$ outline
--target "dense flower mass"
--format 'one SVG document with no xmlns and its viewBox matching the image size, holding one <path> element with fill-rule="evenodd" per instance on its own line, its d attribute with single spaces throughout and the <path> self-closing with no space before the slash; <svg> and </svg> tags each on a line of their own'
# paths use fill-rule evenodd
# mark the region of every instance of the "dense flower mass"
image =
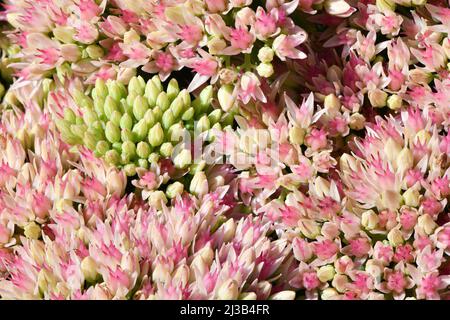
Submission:
<svg viewBox="0 0 450 320">
<path fill-rule="evenodd" d="M 450 299 L 450 6 L 448 0 L 260 0 L 35 0 L 5 0 L 0 15 L 0 299 L 286 299 L 397 299 Z"/>
</svg>

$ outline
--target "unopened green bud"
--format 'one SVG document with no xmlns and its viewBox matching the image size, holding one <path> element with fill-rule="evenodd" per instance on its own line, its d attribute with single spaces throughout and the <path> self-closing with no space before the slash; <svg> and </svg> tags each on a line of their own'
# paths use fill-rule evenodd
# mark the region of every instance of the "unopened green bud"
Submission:
<svg viewBox="0 0 450 320">
<path fill-rule="evenodd" d="M 149 126 L 145 119 L 142 119 L 136 124 L 134 126 L 132 130 L 132 131 L 136 136 L 137 141 L 141 141 L 145 139 L 146 138 L 149 131 Z"/>
<path fill-rule="evenodd" d="M 131 158 L 135 156 L 136 154 L 136 146 L 133 142 L 129 141 L 126 141 L 122 143 L 122 153 L 124 153 L 130 156 Z"/>
<path fill-rule="evenodd" d="M 119 102 L 122 98 L 122 97 L 126 96 L 127 92 L 127 91 L 123 84 L 117 81 L 109 81 L 107 84 L 109 95 L 110 96 L 117 102 Z"/>
<path fill-rule="evenodd" d="M 184 189 L 184 185 L 181 183 L 177 181 L 168 186 L 166 190 L 166 195 L 169 199 L 173 199 L 176 198 L 177 195 L 181 195 L 183 193 Z"/>
<path fill-rule="evenodd" d="M 187 121 L 191 120 L 192 119 L 193 119 L 195 113 L 195 109 L 192 107 L 191 107 L 185 111 L 182 116 L 182 120 Z"/>
<path fill-rule="evenodd" d="M 160 147 L 160 151 L 159 149 L 160 154 L 164 157 L 170 157 L 172 154 L 174 148 L 172 144 L 169 142 L 164 142 Z"/>
<path fill-rule="evenodd" d="M 171 142 L 179 142 L 183 136 L 184 134 L 185 129 L 183 127 L 181 123 L 176 123 L 169 128 L 168 133 L 168 137 Z"/>
<path fill-rule="evenodd" d="M 189 108 L 191 104 L 191 97 L 187 89 L 183 89 L 178 96 L 182 100 L 184 107 L 184 109 Z"/>
<path fill-rule="evenodd" d="M 271 63 L 260 63 L 257 67 L 256 69 L 258 73 L 261 77 L 267 78 L 271 77 L 274 73 L 274 69 Z"/>
<path fill-rule="evenodd" d="M 217 95 L 220 107 L 226 112 L 227 112 L 232 109 L 235 105 L 236 98 L 233 97 L 233 89 L 232 85 L 222 85 L 218 91 Z"/>
<path fill-rule="evenodd" d="M 148 134 L 148 140 L 150 144 L 154 147 L 156 147 L 162 144 L 164 140 L 164 133 L 163 128 L 162 128 L 160 123 L 155 124 L 150 130 Z"/>
<path fill-rule="evenodd" d="M 147 142 L 143 141 L 142 141 L 137 144 L 136 152 L 139 157 L 143 159 L 147 159 L 150 154 L 151 150 L 150 146 Z"/>
<path fill-rule="evenodd" d="M 160 210 L 162 207 L 162 205 L 167 203 L 167 199 L 163 191 L 158 190 L 151 192 L 151 193 L 148 199 L 149 201 L 150 206 L 154 207 L 155 209 Z"/>
<path fill-rule="evenodd" d="M 169 81 L 166 92 L 168 97 L 171 101 L 177 97 L 180 91 L 178 83 L 176 79 L 174 78 L 173 78 Z"/>
<path fill-rule="evenodd" d="M 112 144 L 112 148 L 120 154 L 122 153 L 122 143 L 120 142 L 116 142 Z"/>
<path fill-rule="evenodd" d="M 120 120 L 120 128 L 125 129 L 131 130 L 133 125 L 133 120 L 131 116 L 127 113 L 123 114 Z"/>
<path fill-rule="evenodd" d="M 106 125 L 105 131 L 105 135 L 109 142 L 110 141 L 111 143 L 118 142 L 119 142 L 121 138 L 121 133 L 119 127 L 110 121 L 108 121 Z"/>
<path fill-rule="evenodd" d="M 215 109 L 215 110 L 211 112 L 208 116 L 208 118 L 210 122 L 210 124 L 214 124 L 220 121 L 221 115 L 222 117 L 222 113 L 221 109 Z"/>
<path fill-rule="evenodd" d="M 195 128 L 197 131 L 198 132 L 203 132 L 210 129 L 210 122 L 207 116 L 205 115 L 203 115 L 198 121 L 196 124 Z"/>
<path fill-rule="evenodd" d="M 213 87 L 210 85 L 209 85 L 202 90 L 199 96 L 200 105 L 205 108 L 209 106 L 210 106 L 213 95 Z"/>
<path fill-rule="evenodd" d="M 138 162 L 138 166 L 145 169 L 148 169 L 149 165 L 148 160 L 146 159 L 139 159 Z"/>
<path fill-rule="evenodd" d="M 152 81 L 148 81 L 145 88 L 145 92 L 144 95 L 147 99 L 148 103 L 150 107 L 154 107 L 156 105 L 156 101 L 158 96 L 161 91 L 157 87 Z"/>
<path fill-rule="evenodd" d="M 157 106 L 152 109 L 155 120 L 156 121 L 158 121 L 162 118 L 163 112 L 159 106 Z"/>
<path fill-rule="evenodd" d="M 108 150 L 110 149 L 110 144 L 106 141 L 102 140 L 98 142 L 97 142 L 95 150 L 101 155 L 105 155 Z"/>
<path fill-rule="evenodd" d="M 103 49 L 100 46 L 96 45 L 89 45 L 86 49 L 86 51 L 88 55 L 90 58 L 95 60 L 100 58 L 103 57 L 104 53 Z"/>
<path fill-rule="evenodd" d="M 75 135 L 81 138 L 85 137 L 84 136 L 85 131 L 87 130 L 87 126 L 83 124 L 75 124 L 70 126 L 71 132 Z"/>
<path fill-rule="evenodd" d="M 184 105 L 181 97 L 178 97 L 174 99 L 170 106 L 170 110 L 172 111 L 174 117 L 177 118 L 180 116 L 183 111 Z"/>
<path fill-rule="evenodd" d="M 99 98 L 107 99 L 106 98 L 108 95 L 108 89 L 103 79 L 99 78 L 97 78 L 95 84 L 95 88 L 96 96 Z"/>
<path fill-rule="evenodd" d="M 197 163 L 192 164 L 189 169 L 189 174 L 193 175 L 197 173 L 198 172 L 203 171 L 206 166 L 206 161 L 203 160 Z"/>
<path fill-rule="evenodd" d="M 91 108 L 86 108 L 83 112 L 83 118 L 84 122 L 88 125 L 90 125 L 94 122 L 98 120 L 98 117 L 95 111 Z"/>
<path fill-rule="evenodd" d="M 158 162 L 160 157 L 158 153 L 157 153 L 154 152 L 150 154 L 148 158 L 148 162 L 152 164 Z"/>
<path fill-rule="evenodd" d="M 170 105 L 170 102 L 166 92 L 162 91 L 164 92 L 160 92 L 157 98 L 156 105 L 157 106 L 158 106 L 164 111 L 168 109 Z"/>
<path fill-rule="evenodd" d="M 148 104 L 146 100 L 143 96 L 137 96 L 134 101 L 133 106 L 133 114 L 137 120 L 141 120 L 144 116 L 147 110 L 149 110 L 149 108 Z"/>
<path fill-rule="evenodd" d="M 134 91 L 129 91 L 129 92 L 126 98 L 126 102 L 127 106 L 132 108 L 134 104 L 134 100 L 139 96 L 138 92 Z"/>
<path fill-rule="evenodd" d="M 69 108 L 65 108 L 64 111 L 64 120 L 65 120 L 70 123 L 74 124 L 76 120 L 76 116 L 73 110 Z"/>
<path fill-rule="evenodd" d="M 171 108 L 167 110 L 166 110 L 163 115 L 162 118 L 162 122 L 163 128 L 167 130 L 168 129 L 173 125 L 175 121 L 175 117 L 173 113 Z"/>
<path fill-rule="evenodd" d="M 104 112 L 107 118 L 107 119 L 111 119 L 111 114 L 112 116 L 113 111 L 119 111 L 118 105 L 114 98 L 110 97 L 112 96 L 107 96 L 105 101 L 104 108 Z"/>
<path fill-rule="evenodd" d="M 105 101 L 102 97 L 101 99 L 94 100 L 94 109 L 98 116 L 98 117 L 102 118 L 105 117 L 104 106 Z"/>
<path fill-rule="evenodd" d="M 119 153 L 115 150 L 108 150 L 105 154 L 105 161 L 110 164 L 112 165 L 116 165 L 120 163 L 120 157 Z"/>
<path fill-rule="evenodd" d="M 134 141 L 134 136 L 131 130 L 130 130 L 126 128 L 121 130 L 121 140 L 125 142 L 126 141 Z"/>
<path fill-rule="evenodd" d="M 123 168 L 124 171 L 126 175 L 130 177 L 135 175 L 136 173 L 136 165 L 133 163 L 129 163 L 131 164 L 126 164 Z"/>
<path fill-rule="evenodd" d="M 150 110 L 147 110 L 144 116 L 144 120 L 148 123 L 149 127 L 152 127 L 155 123 L 156 122 L 153 110 L 149 109 Z"/>
<path fill-rule="evenodd" d="M 145 83 L 143 86 L 142 83 L 137 77 L 132 77 L 129 82 L 128 87 L 128 92 L 132 92 L 135 91 L 139 95 L 143 95 L 145 91 Z"/>
<path fill-rule="evenodd" d="M 63 43 L 73 43 L 74 41 L 73 36 L 75 35 L 76 31 L 73 27 L 63 26 L 58 26 L 52 30 L 54 37 L 59 41 Z"/>
<path fill-rule="evenodd" d="M 120 124 L 120 122 L 122 115 L 119 111 L 115 110 L 114 110 L 111 115 L 111 119 L 110 117 L 111 122 L 112 122 L 117 126 L 121 125 Z"/>
<path fill-rule="evenodd" d="M 96 137 L 92 134 L 86 131 L 85 133 L 84 131 L 84 136 L 83 141 L 87 148 L 88 148 L 91 150 L 95 150 L 97 142 Z"/>
<path fill-rule="evenodd" d="M 191 151 L 187 149 L 184 149 L 178 153 L 175 157 L 173 161 L 176 168 L 183 169 L 187 167 L 191 164 L 192 160 Z"/>
<path fill-rule="evenodd" d="M 189 189 L 191 193 L 199 197 L 201 197 L 207 193 L 208 193 L 209 188 L 208 186 L 208 182 L 205 173 L 206 172 L 200 171 L 196 173 L 195 173 L 194 177 L 193 177 L 190 185 L 190 189 Z"/>
<path fill-rule="evenodd" d="M 158 75 L 156 75 L 152 77 L 151 82 L 153 82 L 153 83 L 159 91 L 163 91 L 163 87 L 160 79 Z"/>
</svg>

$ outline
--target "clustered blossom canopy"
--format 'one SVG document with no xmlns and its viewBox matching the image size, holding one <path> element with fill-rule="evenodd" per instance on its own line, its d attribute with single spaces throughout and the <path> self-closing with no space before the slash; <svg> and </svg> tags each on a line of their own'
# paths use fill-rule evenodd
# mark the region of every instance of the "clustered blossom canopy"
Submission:
<svg viewBox="0 0 450 320">
<path fill-rule="evenodd" d="M 5 0 L 0 13 L 0 117 L 0 299 L 450 299 L 450 8 L 447 0 Z"/>
</svg>

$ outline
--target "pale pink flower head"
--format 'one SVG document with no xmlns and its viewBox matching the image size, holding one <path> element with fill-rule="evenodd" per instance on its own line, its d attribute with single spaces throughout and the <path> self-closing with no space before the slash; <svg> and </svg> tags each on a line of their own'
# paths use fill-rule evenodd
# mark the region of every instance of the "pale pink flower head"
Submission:
<svg viewBox="0 0 450 320">
<path fill-rule="evenodd" d="M 305 59 L 306 57 L 305 53 L 296 48 L 301 44 L 306 41 L 307 37 L 306 33 L 302 30 L 300 30 L 294 34 L 288 35 L 282 34 L 276 37 L 273 43 L 272 47 L 275 53 L 280 59 L 282 61 L 286 61 L 286 58 L 295 59 Z"/>
</svg>

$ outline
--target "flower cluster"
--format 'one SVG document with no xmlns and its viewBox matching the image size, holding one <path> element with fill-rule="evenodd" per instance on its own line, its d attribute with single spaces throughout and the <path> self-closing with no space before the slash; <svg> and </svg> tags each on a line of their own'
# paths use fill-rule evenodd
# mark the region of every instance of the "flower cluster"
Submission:
<svg viewBox="0 0 450 320">
<path fill-rule="evenodd" d="M 7 299 L 421 299 L 450 299 L 450 8 L 448 0 L 263 0 L 163 0 L 159 1 L 99 0 L 8 0 L 0 14 L 1 27 L 0 142 L 0 298 Z"/>
<path fill-rule="evenodd" d="M 288 2 L 266 1 L 260 4 L 249 1 L 200 1 L 196 0 L 182 1 L 96 1 L 92 0 L 70 1 L 18 1 L 7 1 L 5 17 L 14 28 L 10 36 L 11 40 L 22 49 L 15 55 L 22 60 L 15 65 L 19 76 L 30 80 L 52 76 L 55 72 L 59 77 L 69 74 L 80 76 L 88 83 L 94 83 L 96 79 L 129 79 L 138 68 L 146 72 L 159 75 L 163 81 L 173 72 L 186 67 L 196 73 L 187 89 L 192 91 L 208 81 L 241 86 L 243 98 L 259 81 L 256 74 L 268 79 L 275 73 L 271 62 L 275 57 L 280 61 L 305 58 L 305 54 L 296 47 L 307 39 L 306 32 L 288 17 L 298 7 L 298 0 Z M 248 71 L 252 80 L 251 84 L 241 75 Z"/>
</svg>

